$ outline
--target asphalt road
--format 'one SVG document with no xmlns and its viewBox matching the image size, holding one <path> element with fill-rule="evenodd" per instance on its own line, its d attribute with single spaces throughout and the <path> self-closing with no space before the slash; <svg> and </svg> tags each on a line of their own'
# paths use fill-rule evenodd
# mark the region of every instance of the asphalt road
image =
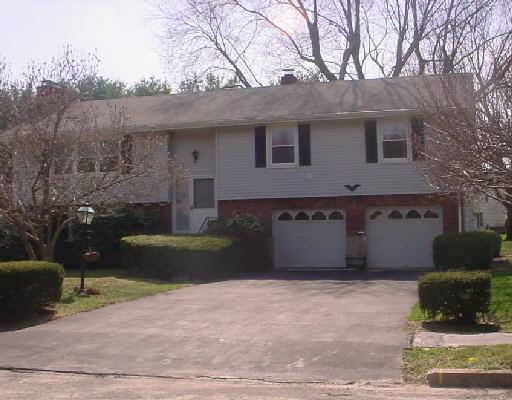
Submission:
<svg viewBox="0 0 512 400">
<path fill-rule="evenodd" d="M 297 383 L 287 384 L 256 381 L 213 379 L 179 379 L 136 377 L 102 377 L 89 375 L 61 374 L 42 372 L 21 373 L 17 372 L 0 371 L 0 399 L 5 400 L 105 400 L 166 400 L 170 399 L 189 400 L 283 400 L 300 399 L 315 400 L 338 399 L 363 400 L 441 400 L 478 399 L 509 400 L 512 396 L 512 391 L 498 390 L 433 389 L 423 385 L 401 385 L 395 382 L 361 382 L 353 384 L 305 384 Z"/>
</svg>

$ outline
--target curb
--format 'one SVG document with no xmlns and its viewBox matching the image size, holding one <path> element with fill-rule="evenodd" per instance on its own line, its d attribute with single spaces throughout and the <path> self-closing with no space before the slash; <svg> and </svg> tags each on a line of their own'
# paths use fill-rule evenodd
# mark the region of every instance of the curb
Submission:
<svg viewBox="0 0 512 400">
<path fill-rule="evenodd" d="M 512 388 L 512 370 L 489 370 L 467 369 L 434 369 L 428 372 L 427 378 L 429 386 L 434 387 L 464 387 L 468 388 L 472 387 L 499 388 Z"/>
</svg>

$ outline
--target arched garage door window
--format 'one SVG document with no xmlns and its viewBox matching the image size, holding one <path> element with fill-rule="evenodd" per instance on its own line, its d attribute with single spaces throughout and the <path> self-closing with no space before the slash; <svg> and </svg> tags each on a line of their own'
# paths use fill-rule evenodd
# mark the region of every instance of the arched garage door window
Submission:
<svg viewBox="0 0 512 400">
<path fill-rule="evenodd" d="M 284 212 L 280 214 L 278 218 L 279 221 L 289 221 L 293 220 L 293 218 L 291 214 L 287 212 Z"/>
<path fill-rule="evenodd" d="M 394 210 L 390 212 L 388 216 L 388 219 L 403 219 L 403 214 L 398 210 Z"/>
<path fill-rule="evenodd" d="M 314 220 L 327 220 L 327 219 L 326 215 L 322 212 L 320 211 L 318 211 L 313 214 L 311 219 Z"/>
</svg>

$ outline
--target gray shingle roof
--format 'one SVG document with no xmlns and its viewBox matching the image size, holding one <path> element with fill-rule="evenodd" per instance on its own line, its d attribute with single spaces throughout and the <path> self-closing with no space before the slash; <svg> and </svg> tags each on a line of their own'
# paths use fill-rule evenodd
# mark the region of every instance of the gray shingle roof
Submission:
<svg viewBox="0 0 512 400">
<path fill-rule="evenodd" d="M 363 115 L 404 112 L 411 112 L 424 107 L 422 94 L 435 88 L 456 82 L 466 89 L 472 87 L 472 77 L 468 74 L 457 75 L 410 77 L 341 81 L 322 83 L 300 83 L 288 85 L 245 89 L 227 89 L 197 93 L 125 98 L 113 100 L 102 100 L 82 102 L 78 107 L 92 106 L 98 114 L 100 121 L 106 118 L 111 107 L 123 110 L 129 118 L 128 126 L 130 130 L 164 129 L 177 129 L 265 123 L 269 122 L 351 118 Z"/>
</svg>

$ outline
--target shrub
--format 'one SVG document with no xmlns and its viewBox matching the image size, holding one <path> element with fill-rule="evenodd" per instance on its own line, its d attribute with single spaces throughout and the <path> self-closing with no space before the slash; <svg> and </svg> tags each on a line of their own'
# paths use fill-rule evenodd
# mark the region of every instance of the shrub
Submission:
<svg viewBox="0 0 512 400">
<path fill-rule="evenodd" d="M 501 235 L 497 232 L 493 230 L 481 230 L 477 232 L 488 237 L 490 241 L 492 241 L 494 245 L 495 250 L 494 255 L 494 257 L 499 257 L 501 252 L 502 244 L 502 239 Z"/>
<path fill-rule="evenodd" d="M 25 260 L 27 256 L 25 249 L 17 232 L 15 228 L 4 219 L 0 218 L 0 261 Z"/>
<path fill-rule="evenodd" d="M 460 322 L 469 323 L 475 323 L 478 313 L 486 313 L 489 309 L 491 294 L 491 276 L 489 273 L 480 271 L 460 271 L 458 272 L 441 272 L 427 273 L 420 277 L 418 281 L 418 287 L 420 306 L 431 318 L 441 317 L 443 319 L 453 319 Z"/>
<path fill-rule="evenodd" d="M 62 292 L 62 284 L 64 275 L 64 271 L 61 265 L 55 263 L 40 261 L 15 261 L 0 263 L 0 314 L 17 314 L 42 307 L 51 305 L 60 299 Z"/>
<path fill-rule="evenodd" d="M 121 238 L 121 249 L 122 267 L 133 270 L 142 275 L 152 277 L 171 279 L 178 277 L 187 277 L 193 279 L 207 279 L 219 277 L 235 272 L 242 259 L 240 240 L 235 238 L 203 235 L 140 235 Z"/>
<path fill-rule="evenodd" d="M 244 257 L 237 270 L 239 272 L 259 272 L 268 270 L 272 267 L 271 244 L 271 240 L 266 233 L 263 223 L 258 219 L 251 215 L 236 215 L 231 218 L 215 220 L 208 224 L 208 234 L 235 237 L 241 239 L 242 257 Z"/>
<path fill-rule="evenodd" d="M 236 237 L 244 239 L 257 237 L 262 235 L 264 230 L 263 224 L 260 220 L 249 214 L 245 215 L 236 215 L 232 218 L 222 219 L 211 221 L 208 225 L 208 233 L 216 235 L 220 235 Z"/>
<path fill-rule="evenodd" d="M 79 267 L 82 255 L 89 247 L 99 252 L 101 256 L 99 260 L 87 267 L 103 268 L 101 267 L 111 267 L 120 264 L 119 247 L 121 238 L 135 232 L 140 232 L 145 230 L 153 224 L 156 216 L 152 213 L 138 211 L 127 208 L 121 210 L 114 214 L 106 215 L 99 215 L 95 217 L 91 225 L 85 225 L 75 224 L 73 227 L 73 236 L 75 240 L 71 242 L 60 240 L 56 254 L 57 261 L 63 262 L 66 267 Z M 63 235 L 67 238 L 67 232 Z"/>
<path fill-rule="evenodd" d="M 473 232 L 468 232 L 440 235 L 435 238 L 433 242 L 433 254 L 434 264 L 439 271 L 458 268 L 473 269 L 485 269 L 489 267 L 493 259 L 496 252 L 496 242 L 495 238 L 486 232 L 477 231 Z"/>
</svg>

